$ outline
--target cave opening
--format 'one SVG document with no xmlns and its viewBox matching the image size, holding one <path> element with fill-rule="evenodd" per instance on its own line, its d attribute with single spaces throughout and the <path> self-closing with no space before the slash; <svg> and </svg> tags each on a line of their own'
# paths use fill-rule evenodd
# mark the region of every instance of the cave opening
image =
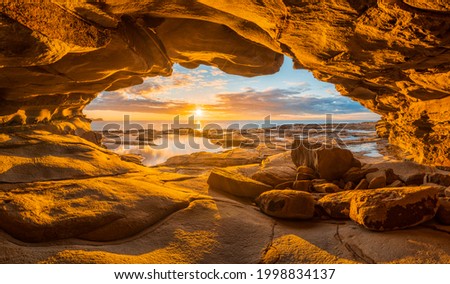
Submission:
<svg viewBox="0 0 450 284">
<path fill-rule="evenodd" d="M 109 136 L 102 141 L 109 149 L 121 154 L 137 154 L 144 157 L 143 163 L 148 166 L 153 166 L 164 162 L 173 156 L 205 151 L 213 153 L 240 146 L 242 141 L 235 137 L 233 141 L 228 141 L 222 136 L 209 141 L 205 131 L 224 131 L 242 133 L 271 127 L 275 129 L 292 127 L 296 125 L 324 125 L 328 116 L 336 123 L 351 123 L 355 129 L 357 123 L 370 122 L 372 127 L 365 125 L 361 126 L 361 134 L 367 131 L 368 138 L 373 139 L 375 134 L 375 122 L 379 120 L 380 116 L 371 112 L 359 103 L 339 94 L 334 85 L 317 80 L 309 71 L 294 69 L 292 60 L 285 55 L 283 64 L 278 72 L 268 75 L 248 77 L 228 74 L 213 66 L 202 65 L 192 70 L 175 64 L 173 73 L 168 77 L 161 76 L 144 78 L 143 83 L 119 90 L 102 92 L 84 109 L 84 113 L 92 120 L 92 130 Z M 375 142 L 362 145 L 350 144 L 350 149 L 374 156 L 380 156 Z M 184 127 L 185 135 L 172 137 L 173 131 Z M 189 143 L 189 130 L 195 130 L 194 140 Z M 353 134 L 343 139 L 357 139 Z M 276 137 L 283 140 L 287 137 Z M 124 133 L 120 137 L 116 133 Z M 111 130 L 116 134 L 110 135 Z"/>
</svg>

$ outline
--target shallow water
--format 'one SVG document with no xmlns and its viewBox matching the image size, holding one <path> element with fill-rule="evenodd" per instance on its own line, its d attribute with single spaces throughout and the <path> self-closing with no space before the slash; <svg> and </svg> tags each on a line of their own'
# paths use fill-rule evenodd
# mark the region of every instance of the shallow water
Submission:
<svg viewBox="0 0 450 284">
<path fill-rule="evenodd" d="M 107 148 L 119 154 L 130 154 L 141 155 L 144 159 L 142 163 L 147 166 L 153 166 L 164 162 L 171 157 L 179 155 L 190 154 L 197 152 L 219 152 L 224 150 L 221 146 L 213 144 L 207 139 L 203 137 L 197 137 L 185 135 L 166 135 L 164 136 L 144 145 L 134 144 L 136 145 L 124 145 L 105 143 Z"/>
<path fill-rule="evenodd" d="M 376 142 L 372 142 L 370 143 L 366 143 L 349 145 L 348 144 L 347 149 L 353 152 L 363 152 L 363 156 L 365 156 L 375 158 L 383 157 L 383 156 L 379 151 Z"/>
</svg>

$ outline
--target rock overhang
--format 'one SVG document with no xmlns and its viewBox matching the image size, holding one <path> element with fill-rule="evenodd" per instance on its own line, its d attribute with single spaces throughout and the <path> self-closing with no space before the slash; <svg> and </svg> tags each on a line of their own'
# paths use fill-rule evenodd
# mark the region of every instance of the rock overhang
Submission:
<svg viewBox="0 0 450 284">
<path fill-rule="evenodd" d="M 141 83 L 143 78 L 151 76 L 170 76 L 174 62 L 193 69 L 200 64 L 214 65 L 228 73 L 251 77 L 278 72 L 285 54 L 292 58 L 296 68 L 307 68 L 320 80 L 335 84 L 341 94 L 359 102 L 369 109 L 381 115 L 383 121 L 378 130 L 389 138 L 390 142 L 412 153 L 418 162 L 450 167 L 449 135 L 450 53 L 448 43 L 450 31 L 450 8 L 445 4 L 425 0 L 309 1 L 203 1 L 175 1 L 127 1 L 104 1 L 100 4 L 54 1 L 38 4 L 2 4 L 0 12 L 2 25 L 0 33 L 6 39 L 0 50 L 0 124 L 4 126 L 42 123 L 54 120 L 69 120 L 83 115 L 81 110 L 102 90 L 113 90 Z"/>
</svg>

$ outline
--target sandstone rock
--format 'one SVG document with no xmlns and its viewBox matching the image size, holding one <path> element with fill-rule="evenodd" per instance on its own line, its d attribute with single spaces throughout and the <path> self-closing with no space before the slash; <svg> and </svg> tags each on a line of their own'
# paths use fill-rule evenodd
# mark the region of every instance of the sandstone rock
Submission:
<svg viewBox="0 0 450 284">
<path fill-rule="evenodd" d="M 12 3 L 3 6 L 0 33 L 3 39 L 0 58 L 0 84 L 2 104 L 1 123 L 14 125 L 29 124 L 81 116 L 83 107 L 101 91 L 128 87 L 142 83 L 144 77 L 171 74 L 171 65 L 175 62 L 191 68 L 204 64 L 216 66 L 229 73 L 250 76 L 274 73 L 280 69 L 284 53 L 293 58 L 296 67 L 312 70 L 316 78 L 335 84 L 340 93 L 353 99 L 382 116 L 377 128 L 380 136 L 389 138 L 389 142 L 411 153 L 415 161 L 449 167 L 450 124 L 447 118 L 450 112 L 448 78 L 446 31 L 436 32 L 437 27 L 446 27 L 447 21 L 448 5 L 430 1 L 351 1 L 344 1 L 302 5 L 291 1 L 258 1 L 230 2 L 206 1 L 196 2 L 170 1 L 164 6 L 158 1 L 130 2 L 110 1 L 104 5 L 94 5 L 87 3 L 48 3 L 30 4 L 25 7 Z M 317 34 L 322 34 L 328 40 L 326 45 Z M 367 38 L 355 45 L 355 39 Z M 27 68 L 32 65 L 42 66 L 42 68 Z M 398 19 L 414 19 L 414 21 L 402 21 Z"/>
<path fill-rule="evenodd" d="M 358 191 L 343 191 L 337 193 L 329 194 L 319 199 L 318 204 L 330 217 L 337 219 L 349 219 L 351 201 L 353 197 Z"/>
<path fill-rule="evenodd" d="M 415 173 L 413 174 L 408 176 L 402 181 L 404 181 L 406 185 L 421 185 L 424 183 L 424 179 L 426 174 L 424 173 Z"/>
<path fill-rule="evenodd" d="M 402 187 L 400 188 L 382 188 L 371 191 L 357 191 L 351 202 L 350 211 L 350 218 L 359 224 L 370 230 L 380 231 L 400 229 L 411 227 L 417 225 L 433 218 L 436 213 L 438 206 L 437 196 L 439 189 L 434 187 Z"/>
<path fill-rule="evenodd" d="M 355 188 L 357 190 L 359 190 L 368 189 L 369 185 L 369 181 L 368 183 L 367 179 L 362 179 L 357 185 Z"/>
<path fill-rule="evenodd" d="M 273 186 L 275 186 L 279 184 L 287 182 L 292 181 L 295 179 L 296 172 L 292 168 L 284 166 L 285 167 L 278 167 L 264 168 L 258 171 L 254 174 L 253 174 L 251 178 L 266 184 Z"/>
<path fill-rule="evenodd" d="M 331 147 L 323 145 L 313 145 L 304 140 L 295 140 L 293 144 L 293 149 L 291 152 L 293 162 L 297 166 L 306 166 L 314 170 L 322 178 L 329 180 L 339 179 L 344 174 L 352 167 L 353 159 L 353 155 L 349 150 L 336 147 Z"/>
<path fill-rule="evenodd" d="M 292 189 L 300 191 L 303 191 L 310 192 L 312 188 L 312 182 L 309 180 L 296 180 L 298 181 L 294 181 L 292 188 Z"/>
<path fill-rule="evenodd" d="M 310 175 L 315 175 L 315 171 L 312 169 L 306 166 L 300 166 L 298 167 L 297 168 L 297 173 L 309 174 Z"/>
<path fill-rule="evenodd" d="M 370 173 L 366 175 L 366 179 L 367 179 L 369 183 L 368 188 L 369 189 L 381 188 L 386 187 L 386 174 L 384 170 L 378 170 L 380 171 Z"/>
<path fill-rule="evenodd" d="M 28 242 L 42 242 L 60 239 L 76 237 L 94 241 L 108 241 L 117 240 L 133 236 L 171 214 L 188 206 L 190 197 L 199 194 L 187 191 L 182 191 L 167 187 L 158 178 L 165 176 L 169 178 L 178 178 L 182 175 L 172 174 L 164 174 L 154 170 L 149 170 L 145 173 L 136 173 L 110 177 L 98 177 L 75 180 L 45 182 L 10 185 L 9 192 L 0 192 L 0 227 L 17 239 Z M 145 174 L 154 176 L 145 177 Z"/>
<path fill-rule="evenodd" d="M 255 200 L 262 212 L 270 216 L 281 218 L 309 219 L 313 217 L 315 202 L 313 197 L 310 193 L 293 190 L 273 190 L 263 193 Z"/>
<path fill-rule="evenodd" d="M 450 187 L 447 187 L 445 190 L 445 195 L 446 197 L 450 197 Z"/>
<path fill-rule="evenodd" d="M 282 166 L 287 166 L 292 168 L 296 171 L 296 167 L 292 161 L 290 153 L 291 152 L 285 151 L 284 152 L 273 155 L 270 156 L 264 159 L 261 163 L 261 167 L 264 168 L 268 168 Z"/>
<path fill-rule="evenodd" d="M 389 183 L 388 187 L 401 187 L 406 185 L 400 180 L 396 180 L 394 181 L 390 184 Z"/>
<path fill-rule="evenodd" d="M 346 183 L 344 187 L 344 190 L 351 190 L 355 188 L 355 184 L 352 182 L 350 181 Z"/>
<path fill-rule="evenodd" d="M 369 182 L 368 189 L 373 189 L 386 187 L 386 178 L 383 176 L 379 176 L 374 178 Z"/>
<path fill-rule="evenodd" d="M 316 176 L 318 175 L 313 175 L 302 173 L 297 173 L 296 178 L 296 180 L 312 180 L 318 177 Z"/>
<path fill-rule="evenodd" d="M 361 179 L 363 179 L 367 174 L 372 173 L 377 171 L 377 169 L 375 168 L 368 168 L 364 169 L 364 168 L 353 167 L 347 171 L 343 176 L 343 180 L 346 182 L 348 182 L 350 181 L 354 183 L 359 183 Z"/>
<path fill-rule="evenodd" d="M 361 161 L 357 159 L 354 157 L 353 156 L 351 167 L 354 168 L 352 167 L 361 168 L 362 166 L 362 165 Z"/>
<path fill-rule="evenodd" d="M 429 182 L 438 184 L 444 186 L 450 186 L 450 175 L 448 174 L 435 173 L 435 174 L 428 175 L 427 178 Z"/>
<path fill-rule="evenodd" d="M 49 180 L 58 180 L 78 178 L 85 178 L 101 176 L 109 176 L 123 174 L 136 170 L 136 164 L 124 162 L 119 155 L 113 153 L 83 139 L 77 136 L 71 135 L 58 135 L 43 131 L 31 131 L 29 132 L 24 132 L 19 135 L 11 134 L 9 140 L 1 143 L 0 152 L 0 182 L 7 183 L 33 182 Z"/>
<path fill-rule="evenodd" d="M 244 176 L 235 172 L 225 169 L 213 169 L 210 174 L 207 181 L 208 185 L 212 188 L 224 191 L 236 196 L 254 198 L 260 195 L 260 194 L 273 188 L 272 186 L 265 184 Z"/>
<path fill-rule="evenodd" d="M 203 152 L 199 152 L 191 154 L 174 156 L 170 158 L 165 162 L 161 165 L 168 166 L 174 166 L 181 167 L 179 166 L 192 167 L 226 167 L 251 164 L 260 163 L 261 161 L 260 153 L 254 149 L 249 150 L 238 148 L 219 153 Z"/>
<path fill-rule="evenodd" d="M 400 178 L 397 174 L 394 173 L 393 169 L 390 168 L 385 170 L 386 182 L 386 184 L 391 184 L 396 181 L 401 179 Z"/>
<path fill-rule="evenodd" d="M 314 170 L 308 167 L 304 166 L 299 166 L 297 169 L 296 181 L 297 180 L 311 180 L 317 178 L 317 175 Z"/>
<path fill-rule="evenodd" d="M 450 225 L 450 199 L 449 197 L 445 197 L 443 198 L 439 198 L 439 205 L 438 210 L 436 214 L 436 219 L 441 223 L 445 225 Z"/>
<path fill-rule="evenodd" d="M 328 183 L 324 183 L 316 184 L 318 183 L 313 184 L 313 189 L 315 192 L 322 193 L 333 193 L 341 191 L 341 189 L 336 185 L 332 183 L 330 183 L 326 182 Z"/>
<path fill-rule="evenodd" d="M 286 182 L 276 185 L 274 189 L 288 189 L 288 188 L 292 189 L 294 181 L 290 181 Z"/>
</svg>

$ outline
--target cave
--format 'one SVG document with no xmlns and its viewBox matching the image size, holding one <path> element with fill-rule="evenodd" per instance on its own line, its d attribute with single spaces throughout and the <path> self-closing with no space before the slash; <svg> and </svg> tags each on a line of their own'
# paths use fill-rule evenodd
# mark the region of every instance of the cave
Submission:
<svg viewBox="0 0 450 284">
<path fill-rule="evenodd" d="M 0 189 L 0 262 L 9 263 L 437 263 L 450 263 L 449 227 L 450 221 L 450 47 L 450 3 L 429 0 L 351 0 L 317 1 L 312 0 L 166 1 L 105 1 L 70 2 L 64 1 L 22 4 L 11 2 L 0 5 Z M 190 156 L 172 160 L 178 165 L 187 164 L 183 172 L 174 171 L 168 163 L 161 167 L 145 167 L 134 155 L 119 155 L 102 146 L 102 135 L 91 129 L 91 121 L 83 111 L 100 94 L 131 88 L 158 76 L 171 77 L 175 66 L 191 69 L 209 65 L 227 74 L 251 78 L 278 73 L 288 57 L 294 68 L 308 70 L 318 80 L 333 84 L 340 94 L 360 104 L 381 117 L 375 126 L 378 137 L 402 154 L 399 159 L 414 169 L 414 174 L 402 179 L 391 167 L 403 168 L 404 164 L 365 167 L 346 148 L 314 149 L 307 144 L 272 158 L 248 157 L 237 151 L 231 156 L 225 153 L 209 154 L 200 161 L 219 168 L 193 176 L 188 168 Z M 277 185 L 265 180 L 271 165 L 284 173 L 294 170 L 296 176 L 288 187 L 299 188 L 279 192 Z M 302 189 L 315 187 L 311 180 L 326 180 L 314 195 Z M 307 221 L 318 214 L 328 216 L 324 222 Z M 364 177 L 371 181 L 358 191 Z M 388 242 L 388 253 L 377 253 Z M 222 191 L 211 190 L 214 184 L 222 186 Z M 371 186 L 384 178 L 383 186 Z M 338 165 L 330 172 L 330 164 Z"/>
</svg>

